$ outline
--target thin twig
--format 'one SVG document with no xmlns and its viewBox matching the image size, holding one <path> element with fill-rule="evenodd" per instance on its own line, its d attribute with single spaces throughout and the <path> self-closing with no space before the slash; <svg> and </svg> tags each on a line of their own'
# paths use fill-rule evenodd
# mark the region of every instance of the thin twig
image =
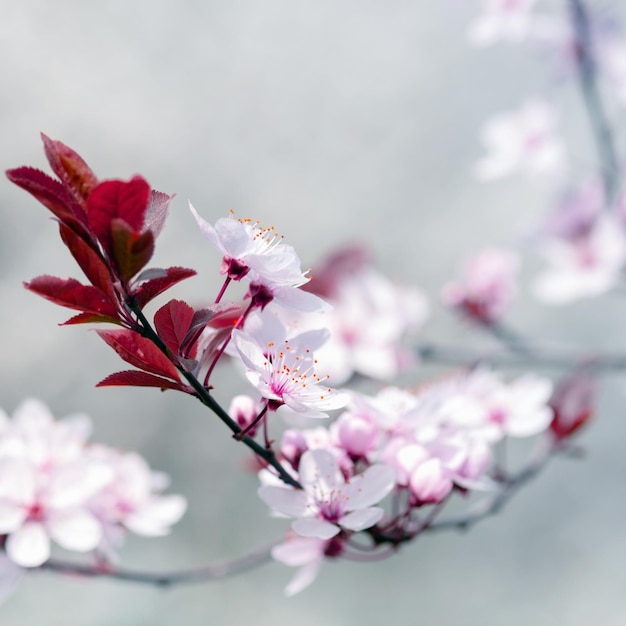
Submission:
<svg viewBox="0 0 626 626">
<path fill-rule="evenodd" d="M 452 347 L 431 343 L 422 343 L 415 346 L 415 350 L 420 359 L 426 362 L 450 366 L 474 366 L 481 363 L 486 363 L 501 367 L 511 367 L 515 368 L 531 366 L 552 369 L 570 369 L 574 367 L 584 367 L 590 371 L 596 372 L 626 369 L 626 355 L 620 354 L 611 355 L 603 354 L 595 355 L 587 353 L 583 353 L 560 351 L 551 351 L 545 348 L 524 353 L 504 351 L 480 351 L 469 349 Z"/>
<path fill-rule="evenodd" d="M 568 0 L 572 24 L 576 34 L 576 64 L 580 87 L 595 141 L 601 166 L 601 173 L 603 181 L 607 208 L 611 208 L 615 200 L 619 185 L 619 166 L 611 127 L 598 86 L 596 64 L 594 59 L 593 38 L 589 15 L 583 0 Z"/>
<path fill-rule="evenodd" d="M 183 585 L 198 584 L 221 579 L 254 569 L 269 561 L 271 556 L 272 545 L 235 559 L 200 568 L 166 573 L 153 573 L 107 566 L 92 566 L 51 559 L 42 565 L 38 569 L 79 577 L 96 578 L 106 578 L 166 588 Z"/>
</svg>

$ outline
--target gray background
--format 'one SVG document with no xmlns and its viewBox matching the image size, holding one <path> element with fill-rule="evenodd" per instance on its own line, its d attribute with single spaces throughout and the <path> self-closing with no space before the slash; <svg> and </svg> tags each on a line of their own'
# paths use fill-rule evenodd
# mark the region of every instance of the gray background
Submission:
<svg viewBox="0 0 626 626">
<path fill-rule="evenodd" d="M 45 165 L 37 132 L 41 130 L 79 150 L 101 178 L 144 174 L 155 188 L 178 193 L 153 265 L 183 264 L 200 269 L 200 275 L 169 293 L 200 304 L 216 293 L 218 257 L 201 238 L 185 205 L 188 197 L 209 221 L 232 209 L 275 225 L 299 251 L 305 267 L 342 240 L 365 240 L 371 244 L 383 270 L 403 282 L 420 285 L 434 294 L 468 254 L 482 245 L 515 245 L 550 201 L 551 189 L 517 178 L 482 186 L 471 179 L 471 166 L 480 153 L 477 127 L 492 113 L 517 107 L 528 93 L 547 92 L 561 106 L 578 176 L 594 166 L 594 154 L 574 82 L 563 76 L 555 82 L 542 59 L 521 48 L 470 49 L 464 40 L 471 4 L 457 0 L 320 0 L 96 2 L 26 0 L 0 3 L 0 166 Z M 598 420 L 582 439 L 587 455 L 582 461 L 558 460 L 501 515 L 465 534 L 425 537 L 389 561 L 372 565 L 328 564 L 312 588 L 289 600 L 281 592 L 292 571 L 275 563 L 232 580 L 167 592 L 113 582 L 64 579 L 47 574 L 31 575 L 0 612 L 2 626 L 45 625 L 286 624 L 367 625 L 386 623 L 517 625 L 625 623 L 626 546 L 624 485 L 626 437 L 623 376 L 615 375 L 604 380 Z M 43 273 L 78 276 L 44 210 L 19 189 L 0 183 L 0 344 L 0 404 L 9 412 L 29 394 L 45 400 L 59 416 L 81 409 L 94 417 L 97 441 L 143 451 L 153 466 L 171 472 L 174 490 L 190 497 L 189 513 L 168 539 L 130 539 L 121 555 L 127 567 L 171 569 L 230 557 L 281 537 L 284 524 L 268 519 L 266 508 L 255 496 L 256 478 L 238 471 L 247 456 L 192 398 L 139 389 L 93 389 L 94 383 L 121 366 L 112 352 L 84 327 L 59 328 L 67 313 L 23 290 L 20 282 Z M 531 335 L 573 346 L 625 347 L 623 298 L 617 296 L 547 311 L 524 295 L 511 321 Z M 492 347 L 437 307 L 425 334 L 452 342 Z M 230 372 L 223 372 L 218 394 L 225 403 L 239 384 Z M 532 275 L 539 263 L 529 254 L 525 277 Z M 441 371 L 424 367 L 416 381 Z"/>
</svg>

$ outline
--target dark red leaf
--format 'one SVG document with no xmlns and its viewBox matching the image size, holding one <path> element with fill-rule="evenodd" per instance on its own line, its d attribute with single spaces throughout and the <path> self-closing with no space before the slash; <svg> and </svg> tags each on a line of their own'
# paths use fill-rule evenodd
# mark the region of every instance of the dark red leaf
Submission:
<svg viewBox="0 0 626 626">
<path fill-rule="evenodd" d="M 186 303 L 180 300 L 171 300 L 157 311 L 154 317 L 154 322 L 156 330 L 160 337 L 172 352 L 178 356 L 181 344 L 188 331 L 194 316 L 194 311 L 192 307 Z M 188 355 L 193 358 L 194 354 Z"/>
<path fill-rule="evenodd" d="M 121 218 L 137 235 L 142 231 L 145 215 L 151 192 L 149 185 L 143 178 L 137 176 L 128 182 L 117 180 L 104 181 L 94 188 L 88 198 L 87 203 L 88 222 L 95 235 L 109 253 L 112 249 L 111 232 L 111 223 L 114 218 Z"/>
<path fill-rule="evenodd" d="M 75 151 L 59 141 L 51 139 L 42 133 L 41 135 L 44 145 L 45 154 L 52 169 L 62 182 L 73 197 L 81 206 L 85 205 L 88 196 L 98 183 L 98 179 L 83 159 Z"/>
<path fill-rule="evenodd" d="M 7 170 L 6 175 L 9 180 L 31 194 L 57 217 L 61 222 L 69 224 L 82 224 L 85 216 L 81 216 L 81 211 L 62 184 L 36 168 L 26 167 Z"/>
<path fill-rule="evenodd" d="M 138 368 L 157 375 L 172 379 L 179 382 L 178 372 L 171 362 L 152 342 L 133 331 L 127 330 L 113 330 L 109 331 L 96 331 L 101 338 L 116 351 L 123 360 Z"/>
<path fill-rule="evenodd" d="M 156 240 L 162 230 L 168 214 L 169 203 L 174 196 L 170 196 L 162 192 L 152 190 L 148 206 L 144 220 L 143 230 L 151 230 Z"/>
<path fill-rule="evenodd" d="M 111 222 L 111 229 L 112 257 L 124 281 L 128 281 L 148 263 L 154 251 L 154 237 L 151 231 L 147 231 L 142 234 L 135 233 L 124 220 L 115 217 Z"/>
<path fill-rule="evenodd" d="M 127 370 L 111 374 L 97 384 L 96 387 L 113 386 L 125 386 L 156 387 L 163 390 L 167 389 L 184 390 L 183 385 L 145 372 L 133 370 Z"/>
<path fill-rule="evenodd" d="M 225 303 L 216 303 L 206 308 L 195 311 L 187 333 L 180 345 L 181 354 L 185 357 L 194 357 L 197 346 L 197 342 L 201 335 L 204 329 L 207 325 L 220 330 L 227 329 L 226 337 L 231 330 L 243 311 L 242 307 L 235 303 L 227 302 Z"/>
<path fill-rule="evenodd" d="M 143 308 L 146 304 L 165 291 L 179 282 L 196 274 L 195 270 L 179 267 L 172 267 L 162 270 L 149 270 L 152 277 L 140 283 L 134 287 L 132 293 L 139 306 Z M 161 271 L 161 275 L 154 276 L 157 271 Z"/>
<path fill-rule="evenodd" d="M 72 229 L 63 224 L 60 224 L 60 233 L 63 241 L 82 270 L 93 286 L 105 293 L 112 302 L 116 302 L 116 297 L 112 282 L 111 275 L 106 264 L 98 252 Z"/>
<path fill-rule="evenodd" d="M 120 320 L 105 316 L 101 315 L 97 315 L 89 313 L 80 313 L 59 325 L 73 325 L 89 323 L 111 323 L 121 325 Z"/>
<path fill-rule="evenodd" d="M 118 319 L 118 313 L 116 305 L 110 301 L 104 293 L 95 287 L 83 285 L 74 279 L 65 279 L 44 275 L 36 278 L 25 284 L 26 288 L 59 305 L 97 315 Z"/>
</svg>

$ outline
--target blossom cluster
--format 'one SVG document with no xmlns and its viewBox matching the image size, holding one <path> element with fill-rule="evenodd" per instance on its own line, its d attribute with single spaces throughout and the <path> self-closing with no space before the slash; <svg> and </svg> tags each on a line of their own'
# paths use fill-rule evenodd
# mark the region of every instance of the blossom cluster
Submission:
<svg viewBox="0 0 626 626">
<path fill-rule="evenodd" d="M 424 529 L 420 514 L 424 507 L 443 505 L 453 493 L 496 492 L 502 488 L 503 468 L 498 467 L 494 452 L 507 438 L 531 437 L 548 432 L 554 417 L 551 382 L 543 377 L 527 375 L 508 383 L 490 369 L 480 369 L 436 382 L 415 392 L 391 386 L 373 396 L 353 392 L 348 408 L 332 424 L 306 430 L 288 429 L 281 438 L 280 454 L 303 485 L 302 491 L 277 482 L 268 470 L 262 470 L 259 496 L 277 513 L 298 519 L 292 524 L 290 538 L 274 550 L 274 558 L 288 565 L 297 565 L 302 568 L 286 590 L 292 594 L 309 584 L 324 558 L 349 557 L 355 550 L 351 537 L 355 532 L 366 531 L 374 548 L 381 537 L 389 537 L 398 543 L 408 540 Z M 388 515 L 379 504 L 390 493 L 392 501 Z"/>
<path fill-rule="evenodd" d="M 186 507 L 186 500 L 180 495 L 161 495 L 168 483 L 166 475 L 151 471 L 145 460 L 138 453 L 124 452 L 107 446 L 87 443 L 91 428 L 88 417 L 80 413 L 57 421 L 42 402 L 31 399 L 23 402 L 14 412 L 12 418 L 0 412 L 0 539 L 10 560 L 24 568 L 38 567 L 50 558 L 52 541 L 69 551 L 92 552 L 102 559 L 109 559 L 128 531 L 147 536 L 164 535 L 182 516 Z"/>
</svg>

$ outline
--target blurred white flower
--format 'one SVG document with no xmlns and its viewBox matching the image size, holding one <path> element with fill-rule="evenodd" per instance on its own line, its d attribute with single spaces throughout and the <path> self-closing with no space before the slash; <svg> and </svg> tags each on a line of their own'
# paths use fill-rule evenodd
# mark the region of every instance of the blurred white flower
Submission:
<svg viewBox="0 0 626 626">
<path fill-rule="evenodd" d="M 500 114 L 488 121 L 483 128 L 482 139 L 486 149 L 486 155 L 476 164 L 475 173 L 478 178 L 486 181 L 503 177 L 521 171 L 534 176 L 542 175 L 549 176 L 561 175 L 565 167 L 565 151 L 563 143 L 556 134 L 557 115 L 554 109 L 545 101 L 536 98 L 527 101 L 518 111 Z"/>
</svg>

